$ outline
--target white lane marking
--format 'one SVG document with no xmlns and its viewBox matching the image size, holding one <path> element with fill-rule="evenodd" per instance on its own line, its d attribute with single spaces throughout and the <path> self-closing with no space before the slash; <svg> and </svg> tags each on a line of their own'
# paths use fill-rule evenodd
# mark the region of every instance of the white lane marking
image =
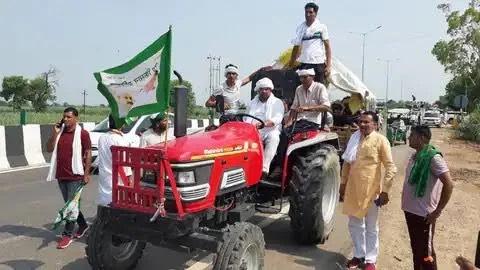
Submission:
<svg viewBox="0 0 480 270">
<path fill-rule="evenodd" d="M 49 162 L 48 164 L 45 164 L 33 166 L 27 166 L 21 167 L 5 170 L 0 170 L 0 174 L 2 174 L 14 172 L 30 170 L 35 169 L 41 168 L 48 167 L 50 166 Z"/>
<path fill-rule="evenodd" d="M 32 236 L 19 235 L 19 236 L 10 237 L 2 240 L 0 240 L 0 245 L 8 244 L 8 243 L 22 240 Z"/>
</svg>

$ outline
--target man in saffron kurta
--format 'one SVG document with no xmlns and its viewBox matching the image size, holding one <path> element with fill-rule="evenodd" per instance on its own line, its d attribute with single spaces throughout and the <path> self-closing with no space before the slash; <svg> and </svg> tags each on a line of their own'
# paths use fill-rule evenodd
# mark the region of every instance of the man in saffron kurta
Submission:
<svg viewBox="0 0 480 270">
<path fill-rule="evenodd" d="M 378 252 L 378 208 L 388 203 L 388 193 L 397 170 L 393 162 L 390 145 L 386 137 L 376 132 L 376 127 L 378 124 L 378 116 L 373 112 L 366 112 L 361 115 L 359 122 L 360 132 L 360 136 L 356 136 L 357 142 L 349 142 L 349 146 L 347 146 L 345 160 L 342 170 L 342 180 L 340 190 L 340 196 L 344 200 L 343 209 L 343 213 L 349 216 L 349 228 L 352 239 L 354 243 L 354 258 L 347 263 L 348 269 L 354 269 L 364 266 L 364 269 L 370 270 L 374 270 Z M 385 169 L 384 177 L 382 182 L 382 164 Z M 354 136 L 349 140 L 354 140 Z"/>
</svg>

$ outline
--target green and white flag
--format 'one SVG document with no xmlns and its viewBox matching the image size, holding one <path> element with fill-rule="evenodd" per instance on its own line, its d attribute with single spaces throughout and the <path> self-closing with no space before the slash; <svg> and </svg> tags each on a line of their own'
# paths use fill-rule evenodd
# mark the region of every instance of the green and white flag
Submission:
<svg viewBox="0 0 480 270">
<path fill-rule="evenodd" d="M 81 184 L 75 191 L 74 195 L 72 199 L 67 201 L 65 204 L 58 212 L 52 228 L 54 230 L 61 224 L 65 221 L 76 221 L 78 217 L 80 210 L 80 206 L 81 194 L 83 190 L 85 184 Z"/>
<path fill-rule="evenodd" d="M 117 123 L 121 123 L 130 118 L 153 113 L 163 112 L 167 110 L 169 102 L 169 93 L 171 66 L 171 43 L 172 35 L 170 30 L 129 61 L 119 66 L 102 71 L 93 73 L 98 83 L 98 89 L 107 99 L 114 118 Z"/>
</svg>

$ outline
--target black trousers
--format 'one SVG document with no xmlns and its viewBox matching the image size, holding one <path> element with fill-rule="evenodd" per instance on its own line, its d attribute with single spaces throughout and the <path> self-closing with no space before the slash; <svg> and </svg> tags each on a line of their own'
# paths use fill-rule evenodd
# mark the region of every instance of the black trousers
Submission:
<svg viewBox="0 0 480 270">
<path fill-rule="evenodd" d="M 431 224 L 428 224 L 425 217 L 419 216 L 405 211 L 405 215 L 409 234 L 411 247 L 413 255 L 413 260 L 414 270 L 437 270 L 436 256 L 433 245 L 433 240 L 435 229 L 435 223 Z"/>
<path fill-rule="evenodd" d="M 325 84 L 325 67 L 326 65 L 324 63 L 320 64 L 315 64 L 301 63 L 298 69 L 314 69 L 315 73 L 315 77 L 314 80 L 323 84 Z"/>
<path fill-rule="evenodd" d="M 83 180 L 60 180 L 62 181 L 58 181 L 59 187 L 62 194 L 62 196 L 65 202 L 66 202 L 74 197 L 74 194 L 77 189 L 81 184 Z M 75 222 L 66 221 L 65 228 L 63 234 L 63 235 L 67 236 L 72 237 L 74 228 L 75 228 Z M 78 223 L 79 227 L 83 228 L 87 226 L 87 223 L 81 211 L 80 211 L 76 222 Z"/>
</svg>

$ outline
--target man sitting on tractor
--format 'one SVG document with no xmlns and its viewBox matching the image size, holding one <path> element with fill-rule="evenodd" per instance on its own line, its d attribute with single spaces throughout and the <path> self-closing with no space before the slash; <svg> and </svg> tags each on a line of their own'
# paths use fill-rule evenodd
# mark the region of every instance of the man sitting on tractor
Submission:
<svg viewBox="0 0 480 270">
<path fill-rule="evenodd" d="M 255 90 L 258 93 L 248 106 L 247 113 L 264 121 L 265 126 L 261 129 L 261 123 L 248 117 L 246 121 L 256 125 L 259 130 L 260 135 L 264 144 L 263 167 L 262 179 L 265 179 L 269 172 L 270 165 L 277 151 L 280 140 L 280 134 L 284 111 L 284 103 L 272 93 L 274 86 L 272 81 L 268 78 L 263 78 L 256 83 Z"/>
<path fill-rule="evenodd" d="M 315 71 L 311 68 L 306 70 L 298 70 L 297 73 L 300 77 L 301 85 L 297 87 L 295 94 L 294 100 L 291 106 L 289 121 L 288 119 L 286 126 L 290 126 L 295 118 L 299 120 L 303 119 L 320 125 L 322 112 L 330 112 L 330 103 L 326 87 L 321 83 L 314 81 Z"/>
<path fill-rule="evenodd" d="M 224 100 L 224 108 L 221 108 L 221 111 L 225 111 L 225 113 L 236 114 L 240 106 L 240 88 L 245 85 L 251 82 L 251 78 L 259 71 L 268 69 L 270 67 L 265 67 L 260 69 L 249 76 L 243 79 L 238 79 L 238 75 L 239 71 L 237 66 L 232 64 L 228 64 L 225 68 L 225 73 L 226 81 L 221 84 L 213 93 L 206 102 L 205 105 L 206 107 L 217 108 L 217 103 L 216 96 L 222 96 Z"/>
<path fill-rule="evenodd" d="M 294 100 L 290 108 L 288 119 L 285 124 L 285 128 L 280 137 L 279 156 L 283 157 L 287 150 L 289 137 L 296 131 L 300 130 L 317 129 L 326 123 L 322 123 L 322 112 L 331 112 L 330 103 L 326 87 L 321 83 L 314 81 L 315 72 L 312 68 L 305 70 L 296 70 L 302 84 L 298 86 L 295 92 Z M 298 124 L 293 125 L 294 121 L 299 121 Z"/>
</svg>

